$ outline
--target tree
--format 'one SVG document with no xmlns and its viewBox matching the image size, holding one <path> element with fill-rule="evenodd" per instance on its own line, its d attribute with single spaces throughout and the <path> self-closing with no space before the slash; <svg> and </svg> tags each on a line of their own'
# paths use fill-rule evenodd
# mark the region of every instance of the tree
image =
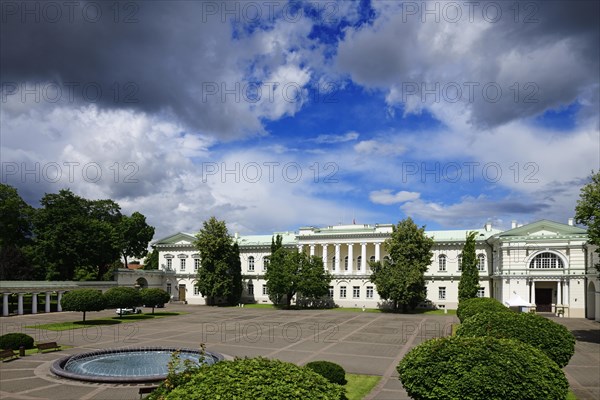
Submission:
<svg viewBox="0 0 600 400">
<path fill-rule="evenodd" d="M 31 242 L 32 218 L 35 210 L 25 202 L 19 195 L 16 189 L 8 185 L 0 184 L 0 280 L 31 280 L 35 278 L 35 272 L 28 254 L 26 247 L 29 247 Z"/>
<path fill-rule="evenodd" d="M 575 211 L 576 212 L 575 217 L 576 223 L 587 226 L 588 239 L 589 243 L 597 246 L 595 251 L 600 255 L 600 171 L 594 174 L 593 171 L 589 183 L 582 187 Z M 600 263 L 595 265 L 600 272 Z"/>
<path fill-rule="evenodd" d="M 391 236 L 384 243 L 384 247 L 388 252 L 391 259 L 385 259 L 381 262 L 370 263 L 373 271 L 370 279 L 376 286 L 379 294 L 382 299 L 391 301 L 395 311 L 401 305 L 404 313 L 410 308 L 414 309 L 418 304 L 426 299 L 427 293 L 424 275 L 431 263 L 433 240 L 425 235 L 425 227 L 418 228 L 410 218 L 401 221 L 394 227 Z"/>
<path fill-rule="evenodd" d="M 140 290 L 141 299 L 142 303 L 146 306 L 152 306 L 152 314 L 154 314 L 154 310 L 156 306 L 162 306 L 170 300 L 170 296 L 165 290 L 158 288 L 147 288 Z"/>
<path fill-rule="evenodd" d="M 106 291 L 103 296 L 106 302 L 106 308 L 117 308 L 121 309 L 126 308 L 132 308 L 140 306 L 142 303 L 142 298 L 140 293 L 137 289 L 129 287 L 115 287 Z"/>
<path fill-rule="evenodd" d="M 62 296 L 61 303 L 62 310 L 71 311 L 83 312 L 83 322 L 85 322 L 86 312 L 91 311 L 100 311 L 106 309 L 106 303 L 105 298 L 99 290 L 91 289 L 77 289 L 66 293 Z"/>
<path fill-rule="evenodd" d="M 123 215 L 118 222 L 118 228 L 120 253 L 124 260 L 125 269 L 128 264 L 127 257 L 133 257 L 140 258 L 148 254 L 148 244 L 154 235 L 155 229 L 146 223 L 146 219 L 144 215 L 136 211 L 130 216 Z"/>
<path fill-rule="evenodd" d="M 476 256 L 475 243 L 476 232 L 469 232 L 467 235 L 465 245 L 463 246 L 461 267 L 462 271 L 458 289 L 458 296 L 459 302 L 468 299 L 477 297 L 477 293 L 479 288 L 479 284 L 478 261 Z"/>
<path fill-rule="evenodd" d="M 144 264 L 143 269 L 146 270 L 158 270 L 159 268 L 159 253 L 157 249 L 153 247 L 151 252 L 148 254 L 144 260 Z"/>
<path fill-rule="evenodd" d="M 280 247 L 271 256 L 269 267 L 265 274 L 270 299 L 275 303 L 279 304 L 285 296 L 286 305 L 290 307 L 293 296 L 298 293 L 305 297 L 315 299 L 323 296 L 327 294 L 331 276 L 328 272 L 324 270 L 322 259 L 314 256 L 310 257 L 303 253 Z"/>
<path fill-rule="evenodd" d="M 242 283 L 241 278 L 241 264 L 239 260 L 239 249 L 228 232 L 225 222 L 217 220 L 214 216 L 204 222 L 203 227 L 196 236 L 195 246 L 198 250 L 202 261 L 198 273 L 198 287 L 203 296 L 207 297 L 208 304 L 214 304 L 217 298 L 225 298 L 231 304 L 237 304 L 241 296 Z"/>
</svg>

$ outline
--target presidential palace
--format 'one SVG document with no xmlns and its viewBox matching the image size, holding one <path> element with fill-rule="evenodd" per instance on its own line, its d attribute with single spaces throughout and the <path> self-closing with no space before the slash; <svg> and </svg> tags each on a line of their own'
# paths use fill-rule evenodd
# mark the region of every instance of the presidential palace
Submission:
<svg viewBox="0 0 600 400">
<path fill-rule="evenodd" d="M 480 280 L 479 296 L 496 298 L 506 305 L 554 313 L 567 317 L 584 317 L 600 320 L 600 285 L 595 264 L 599 261 L 592 245 L 588 245 L 586 231 L 573 225 L 571 218 L 567 224 L 543 220 L 524 225 L 512 224 L 512 229 L 503 231 L 496 229 L 489 223 L 479 229 L 425 231 L 434 240 L 433 257 L 426 275 L 428 306 L 444 309 L 456 309 L 458 300 L 458 286 L 461 274 L 460 255 L 468 232 L 476 231 L 476 249 Z M 325 267 L 333 276 L 329 289 L 329 298 L 340 307 L 376 308 L 384 305 L 377 292 L 375 285 L 369 281 L 371 272 L 369 262 L 388 258 L 384 243 L 394 229 L 392 224 L 354 224 L 322 227 L 302 227 L 296 232 L 277 232 L 267 235 L 234 235 L 239 245 L 244 285 L 241 303 L 270 303 L 264 275 L 269 265 L 270 247 L 273 235 L 280 234 L 285 247 L 321 257 Z M 152 243 L 159 252 L 159 271 L 118 270 L 118 284 L 140 287 L 162 287 L 170 293 L 173 300 L 195 304 L 205 304 L 205 299 L 196 287 L 197 271 L 202 261 L 194 244 L 194 234 L 179 232 Z"/>
</svg>

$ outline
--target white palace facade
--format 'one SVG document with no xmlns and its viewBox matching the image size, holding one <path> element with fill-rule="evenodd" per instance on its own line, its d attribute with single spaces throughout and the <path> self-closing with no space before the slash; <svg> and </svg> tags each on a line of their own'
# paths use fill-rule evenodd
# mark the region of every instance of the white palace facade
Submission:
<svg viewBox="0 0 600 400">
<path fill-rule="evenodd" d="M 428 305 L 439 308 L 456 309 L 458 301 L 458 285 L 460 278 L 460 255 L 468 232 L 476 231 L 476 250 L 480 280 L 479 296 L 493 297 L 505 304 L 536 307 L 537 311 L 558 313 L 568 317 L 585 317 L 600 320 L 600 285 L 595 264 L 599 262 L 592 246 L 588 244 L 586 231 L 573 225 L 571 219 L 567 225 L 544 219 L 530 224 L 518 226 L 514 222 L 511 230 L 502 231 L 494 228 L 488 223 L 481 229 L 425 231 L 434 241 L 432 262 L 426 274 Z M 286 247 L 321 257 L 325 268 L 333 275 L 329 296 L 339 307 L 377 308 L 383 305 L 375 286 L 369 279 L 371 273 L 369 262 L 381 260 L 388 256 L 384 243 L 393 230 L 393 224 L 358 225 L 354 224 L 323 227 L 302 227 L 296 232 L 276 232 L 271 235 L 234 236 L 239 245 L 244 285 L 242 303 L 270 303 L 264 277 L 269 261 L 271 240 L 274 235 L 280 234 Z M 202 262 L 193 244 L 195 236 L 188 233 L 177 233 L 157 241 L 153 245 L 159 252 L 160 271 L 119 270 L 118 279 L 119 285 L 135 285 L 161 287 L 171 293 L 173 301 L 185 301 L 190 304 L 205 304 L 205 299 L 197 288 L 197 271 Z"/>
</svg>

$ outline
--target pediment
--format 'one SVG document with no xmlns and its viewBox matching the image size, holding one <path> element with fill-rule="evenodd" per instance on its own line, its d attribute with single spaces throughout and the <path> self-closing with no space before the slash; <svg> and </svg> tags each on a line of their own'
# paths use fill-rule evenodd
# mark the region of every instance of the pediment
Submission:
<svg viewBox="0 0 600 400">
<path fill-rule="evenodd" d="M 153 245 L 191 245 L 195 241 L 195 237 L 190 234 L 182 232 L 177 233 L 169 236 L 159 240 L 153 243 Z"/>
<path fill-rule="evenodd" d="M 547 220 L 540 220 L 520 227 L 505 231 L 498 236 L 501 237 L 525 237 L 529 236 L 533 237 L 548 236 L 546 237 L 561 236 L 571 236 L 575 235 L 578 236 L 587 234 L 586 230 L 578 227 Z"/>
</svg>

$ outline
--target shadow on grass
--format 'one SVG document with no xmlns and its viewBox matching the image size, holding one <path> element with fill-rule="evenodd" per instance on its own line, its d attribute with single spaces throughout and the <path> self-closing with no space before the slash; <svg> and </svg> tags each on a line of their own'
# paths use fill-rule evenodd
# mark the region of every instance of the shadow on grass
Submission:
<svg viewBox="0 0 600 400">
<path fill-rule="evenodd" d="M 174 316 L 182 314 L 178 312 L 155 312 L 154 314 L 149 313 L 145 315 L 154 316 Z"/>
<path fill-rule="evenodd" d="M 127 315 L 112 317 L 113 320 L 141 320 L 150 319 L 154 318 L 154 316 L 150 314 L 137 314 L 135 315 Z"/>
<path fill-rule="evenodd" d="M 73 325 L 81 325 L 85 326 L 90 325 L 112 325 L 119 324 L 122 322 L 118 320 L 114 320 L 110 319 L 112 320 L 98 320 L 78 321 L 72 322 Z"/>
</svg>

